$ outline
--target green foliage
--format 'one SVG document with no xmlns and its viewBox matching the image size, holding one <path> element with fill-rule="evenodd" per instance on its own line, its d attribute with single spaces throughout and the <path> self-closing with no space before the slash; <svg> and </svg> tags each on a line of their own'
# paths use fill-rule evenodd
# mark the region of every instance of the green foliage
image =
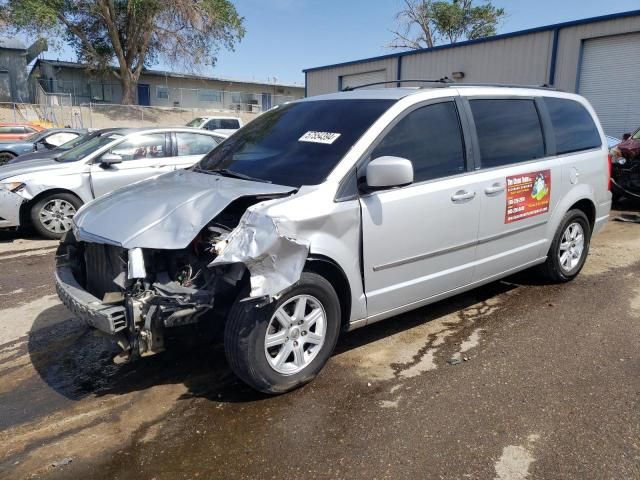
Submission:
<svg viewBox="0 0 640 480">
<path fill-rule="evenodd" d="M 151 65 L 162 59 L 178 67 L 191 70 L 197 65 L 214 64 L 220 47 L 233 50 L 235 45 L 244 35 L 243 19 L 238 13 L 230 0 L 0 0 L 1 18 L 16 30 L 35 36 L 44 36 L 52 43 L 62 40 L 74 47 L 80 60 L 89 64 L 92 69 L 112 72 L 122 81 L 125 104 L 133 99 L 133 87 L 144 67 Z M 120 67 L 115 71 L 109 67 L 115 63 Z"/>
<path fill-rule="evenodd" d="M 397 16 L 401 28 L 394 32 L 395 36 L 394 43 L 390 46 L 401 48 L 415 48 L 432 47 L 444 40 L 451 44 L 464 39 L 470 40 L 495 35 L 497 30 L 497 26 L 506 14 L 504 9 L 493 6 L 489 0 L 480 5 L 474 5 L 472 0 L 405 0 L 405 7 Z"/>
</svg>

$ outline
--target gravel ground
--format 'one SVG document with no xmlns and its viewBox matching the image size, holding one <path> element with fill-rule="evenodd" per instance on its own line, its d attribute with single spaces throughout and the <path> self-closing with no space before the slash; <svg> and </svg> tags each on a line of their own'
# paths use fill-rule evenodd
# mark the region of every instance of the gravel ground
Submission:
<svg viewBox="0 0 640 480">
<path fill-rule="evenodd" d="M 356 478 L 531 479 L 640 478 L 640 224 L 610 222 L 604 233 L 594 239 L 586 268 L 575 281 L 561 286 L 542 284 L 526 273 L 342 336 L 334 357 L 314 383 L 279 398 L 259 395 L 237 382 L 228 368 L 218 341 L 178 342 L 174 349 L 133 364 L 115 365 L 110 361 L 116 350 L 58 303 L 52 280 L 54 243 L 0 232 L 0 478 L 176 479 L 181 478 Z"/>
</svg>

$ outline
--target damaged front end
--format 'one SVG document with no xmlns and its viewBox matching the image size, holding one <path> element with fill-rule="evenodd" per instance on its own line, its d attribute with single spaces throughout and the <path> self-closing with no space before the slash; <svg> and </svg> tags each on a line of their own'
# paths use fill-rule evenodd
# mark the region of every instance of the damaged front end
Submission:
<svg viewBox="0 0 640 480">
<path fill-rule="evenodd" d="M 56 284 L 59 297 L 70 310 L 99 331 L 114 337 L 123 350 L 114 360 L 122 362 L 164 351 L 166 330 L 200 322 L 222 322 L 231 306 L 243 292 L 247 299 L 257 299 L 257 304 L 264 304 L 299 279 L 309 250 L 308 243 L 294 239 L 283 219 L 278 220 L 264 215 L 252 207 L 256 202 L 266 200 L 264 196 L 237 199 L 206 225 L 187 247 L 178 249 L 140 248 L 78 240 L 74 234 L 67 234 L 57 252 Z"/>
<path fill-rule="evenodd" d="M 634 139 L 630 139 L 615 147 L 612 151 L 613 155 L 611 177 L 615 193 L 619 195 L 640 198 L 640 140 Z"/>
</svg>

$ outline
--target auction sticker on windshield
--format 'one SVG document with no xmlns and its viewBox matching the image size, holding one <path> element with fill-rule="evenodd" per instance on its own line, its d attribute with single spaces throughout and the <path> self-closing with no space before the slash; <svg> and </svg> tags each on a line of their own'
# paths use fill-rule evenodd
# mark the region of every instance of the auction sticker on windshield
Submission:
<svg viewBox="0 0 640 480">
<path fill-rule="evenodd" d="M 312 131 L 308 131 L 301 137 L 299 139 L 300 142 L 305 142 L 327 144 L 333 144 L 341 135 L 340 133 L 324 132 Z"/>
<path fill-rule="evenodd" d="M 531 217 L 543 214 L 549 211 L 551 188 L 551 170 L 540 171 L 507 177 L 506 182 L 507 186 L 505 224 L 511 223 Z"/>
</svg>

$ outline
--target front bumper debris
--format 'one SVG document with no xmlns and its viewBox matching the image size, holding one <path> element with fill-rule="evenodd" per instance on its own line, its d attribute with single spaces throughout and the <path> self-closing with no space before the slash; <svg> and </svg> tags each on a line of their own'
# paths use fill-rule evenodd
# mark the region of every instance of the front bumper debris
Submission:
<svg viewBox="0 0 640 480">
<path fill-rule="evenodd" d="M 59 266 L 56 270 L 56 288 L 58 295 L 62 302 L 69 310 L 80 318 L 84 320 L 91 326 L 109 335 L 114 335 L 122 331 L 127 328 L 126 314 L 126 310 L 124 306 L 118 306 L 106 305 L 100 300 L 83 289 L 76 280 L 71 269 L 66 266 Z"/>
</svg>

